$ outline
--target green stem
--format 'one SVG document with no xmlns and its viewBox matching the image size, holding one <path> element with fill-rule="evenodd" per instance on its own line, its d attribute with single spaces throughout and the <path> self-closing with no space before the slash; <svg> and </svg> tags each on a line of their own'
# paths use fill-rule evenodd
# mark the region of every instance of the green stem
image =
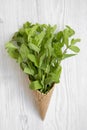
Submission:
<svg viewBox="0 0 87 130">
<path fill-rule="evenodd" d="M 68 46 L 66 46 L 68 47 L 64 50 L 63 55 L 66 54 L 67 50 L 72 46 L 70 45 Z"/>
</svg>

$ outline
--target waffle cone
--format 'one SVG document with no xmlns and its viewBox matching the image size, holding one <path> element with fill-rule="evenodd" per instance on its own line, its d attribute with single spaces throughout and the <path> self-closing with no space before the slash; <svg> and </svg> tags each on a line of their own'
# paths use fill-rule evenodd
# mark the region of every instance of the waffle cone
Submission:
<svg viewBox="0 0 87 130">
<path fill-rule="evenodd" d="M 35 91 L 33 91 L 33 93 L 37 107 L 38 107 L 40 115 L 43 121 L 44 119 L 46 114 L 50 101 L 54 88 L 54 85 L 51 90 L 46 94 L 44 94 L 37 90 Z"/>
</svg>

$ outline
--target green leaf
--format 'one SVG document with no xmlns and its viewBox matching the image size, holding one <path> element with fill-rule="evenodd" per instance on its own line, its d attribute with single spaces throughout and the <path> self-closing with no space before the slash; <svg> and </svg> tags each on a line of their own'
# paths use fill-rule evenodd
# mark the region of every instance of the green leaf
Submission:
<svg viewBox="0 0 87 130">
<path fill-rule="evenodd" d="M 55 35 L 56 40 L 55 38 L 55 40 L 58 42 L 62 43 L 63 41 L 63 32 L 61 31 L 59 32 Z"/>
<path fill-rule="evenodd" d="M 23 62 L 19 64 L 21 65 L 20 66 L 23 71 L 25 70 L 23 69 L 27 67 L 27 64 Z"/>
<path fill-rule="evenodd" d="M 59 81 L 60 76 L 62 68 L 60 67 L 62 66 L 57 66 L 59 67 L 55 68 L 55 71 L 50 73 L 49 74 L 47 78 L 45 80 L 45 84 L 58 83 Z"/>
<path fill-rule="evenodd" d="M 81 50 L 76 46 L 71 46 L 69 49 L 77 53 Z"/>
<path fill-rule="evenodd" d="M 23 59 L 22 58 L 20 54 L 17 60 L 17 61 L 19 64 L 22 63 Z"/>
<path fill-rule="evenodd" d="M 60 45 L 57 43 L 56 43 L 53 45 L 54 49 L 54 55 L 57 57 L 62 57 L 62 51 Z"/>
<path fill-rule="evenodd" d="M 11 57 L 16 59 L 23 71 L 25 73 L 28 75 L 30 80 L 32 81 L 30 85 L 30 88 L 34 90 L 38 90 L 43 93 L 46 93 L 53 87 L 51 86 L 55 83 L 59 83 L 60 79 L 61 69 L 62 69 L 60 64 L 63 59 L 68 58 L 75 55 L 77 54 L 68 54 L 68 49 L 69 49 L 77 53 L 80 49 L 76 46 L 74 46 L 74 45 L 81 40 L 77 39 L 71 38 L 75 33 L 75 32 L 71 27 L 67 26 L 66 27 L 64 30 L 60 31 L 59 32 L 55 31 L 57 26 L 55 25 L 53 26 L 49 24 L 38 24 L 40 23 L 33 24 L 29 22 L 26 22 L 13 36 L 11 40 L 7 43 L 5 47 L 7 51 Z M 64 46 L 65 50 L 63 52 L 63 48 Z"/>
<path fill-rule="evenodd" d="M 38 53 L 39 53 L 40 49 L 41 48 L 39 48 L 34 44 L 30 43 L 28 44 L 29 48 Z"/>
<path fill-rule="evenodd" d="M 12 58 L 17 59 L 18 59 L 19 55 L 19 54 L 18 50 L 10 49 L 7 51 Z"/>
<path fill-rule="evenodd" d="M 70 27 L 66 25 L 68 33 L 69 38 L 70 37 L 75 34 L 75 31 Z"/>
<path fill-rule="evenodd" d="M 35 36 L 35 40 L 38 47 L 40 45 L 45 35 L 45 31 L 42 31 L 42 32 Z"/>
<path fill-rule="evenodd" d="M 64 38 L 64 42 L 67 47 L 69 44 L 69 37 L 70 37 L 75 34 L 75 31 L 71 28 L 68 26 L 66 26 L 66 30 L 65 28 L 63 32 Z"/>
<path fill-rule="evenodd" d="M 45 46 L 46 53 L 49 58 L 53 55 L 54 51 L 53 53 L 54 49 L 50 43 Z"/>
<path fill-rule="evenodd" d="M 18 48 L 14 45 L 13 44 L 12 42 L 9 42 L 5 44 L 5 48 L 8 49 L 12 49 L 16 50 Z"/>
<path fill-rule="evenodd" d="M 52 28 L 52 32 L 54 32 L 56 30 L 57 26 L 58 25 L 54 25 Z"/>
<path fill-rule="evenodd" d="M 32 62 L 33 62 L 36 67 L 38 67 L 38 62 L 36 57 L 35 56 L 35 55 L 29 53 L 28 55 L 28 59 Z"/>
<path fill-rule="evenodd" d="M 64 42 L 67 47 L 69 43 L 69 35 L 67 30 L 65 29 L 63 32 L 64 38 Z"/>
<path fill-rule="evenodd" d="M 32 81 L 29 86 L 32 90 L 37 90 L 43 88 L 43 87 L 37 79 L 36 81 Z"/>
<path fill-rule="evenodd" d="M 25 28 L 29 28 L 31 25 L 31 23 L 27 21 L 24 25 L 23 23 L 23 27 Z"/>
<path fill-rule="evenodd" d="M 50 71 L 50 66 L 49 63 L 46 67 L 45 72 L 46 73 L 48 74 Z"/>
<path fill-rule="evenodd" d="M 40 69 L 38 70 L 37 79 L 41 79 L 42 75 L 42 70 Z"/>
<path fill-rule="evenodd" d="M 25 39 L 24 38 L 19 36 L 20 37 L 14 37 L 13 40 L 16 41 L 18 46 L 21 46 L 21 44 L 25 43 Z"/>
<path fill-rule="evenodd" d="M 17 48 L 12 42 L 7 42 L 9 43 L 6 43 L 5 47 L 7 50 L 7 51 L 12 58 L 17 59 L 18 59 L 19 55 L 19 52 Z"/>
<path fill-rule="evenodd" d="M 25 73 L 33 76 L 34 74 L 34 70 L 30 68 L 26 67 L 25 66 L 24 71 Z"/>
<path fill-rule="evenodd" d="M 28 35 L 28 42 L 30 38 L 30 37 L 34 35 L 36 31 L 36 30 L 38 27 L 37 23 L 36 25 L 35 25 L 31 28 L 29 29 L 27 33 Z"/>
<path fill-rule="evenodd" d="M 62 59 L 65 59 L 76 55 L 77 54 L 64 54 Z"/>
<path fill-rule="evenodd" d="M 45 57 L 45 53 L 43 53 L 39 59 L 39 66 L 41 66 L 44 61 Z"/>
<path fill-rule="evenodd" d="M 75 43 L 82 41 L 79 39 L 72 39 L 71 41 L 71 45 L 77 44 Z"/>
<path fill-rule="evenodd" d="M 29 50 L 27 46 L 24 44 L 22 44 L 19 51 L 23 59 L 28 57 Z"/>
</svg>

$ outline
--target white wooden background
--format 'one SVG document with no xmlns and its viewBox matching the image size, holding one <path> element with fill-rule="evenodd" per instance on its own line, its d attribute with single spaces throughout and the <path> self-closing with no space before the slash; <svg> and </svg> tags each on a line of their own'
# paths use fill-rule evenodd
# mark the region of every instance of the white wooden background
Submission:
<svg viewBox="0 0 87 130">
<path fill-rule="evenodd" d="M 87 0 L 0 0 L 0 130 L 87 130 Z M 75 29 L 77 37 L 81 37 L 82 41 L 78 44 L 81 50 L 78 56 L 68 59 L 62 63 L 63 71 L 61 77 L 61 83 L 57 85 L 54 91 L 47 114 L 46 118 L 44 122 L 40 119 L 39 115 L 35 106 L 34 100 L 33 100 L 31 91 L 28 87 L 28 83 L 25 74 L 21 71 L 19 66 L 14 60 L 10 58 L 5 50 L 4 44 L 10 39 L 13 33 L 19 29 L 25 21 L 37 22 L 44 23 L 57 24 L 59 30 L 64 28 L 64 25 L 69 25 Z"/>
</svg>

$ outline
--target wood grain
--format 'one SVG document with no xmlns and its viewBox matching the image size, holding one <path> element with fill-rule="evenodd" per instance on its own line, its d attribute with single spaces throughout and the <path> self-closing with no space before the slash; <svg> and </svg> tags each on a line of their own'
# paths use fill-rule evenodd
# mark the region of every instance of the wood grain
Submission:
<svg viewBox="0 0 87 130">
<path fill-rule="evenodd" d="M 87 130 L 87 92 L 87 36 L 87 0 L 4 0 L 0 0 L 0 130 Z M 6 52 L 4 46 L 6 42 L 10 39 L 12 35 L 26 21 L 45 23 L 56 24 L 58 25 L 58 30 L 63 29 L 65 25 L 69 25 L 73 27 L 76 31 L 76 36 L 81 38 L 82 40 L 80 44 L 78 44 L 81 49 L 81 51 L 78 56 L 68 59 L 62 63 L 63 69 L 61 77 L 61 81 L 60 84 L 57 84 L 54 91 L 47 114 L 46 118 L 43 123 L 40 118 L 33 99 L 31 90 L 28 87 L 28 83 L 26 75 L 22 72 L 16 62 L 9 57 Z"/>
</svg>

